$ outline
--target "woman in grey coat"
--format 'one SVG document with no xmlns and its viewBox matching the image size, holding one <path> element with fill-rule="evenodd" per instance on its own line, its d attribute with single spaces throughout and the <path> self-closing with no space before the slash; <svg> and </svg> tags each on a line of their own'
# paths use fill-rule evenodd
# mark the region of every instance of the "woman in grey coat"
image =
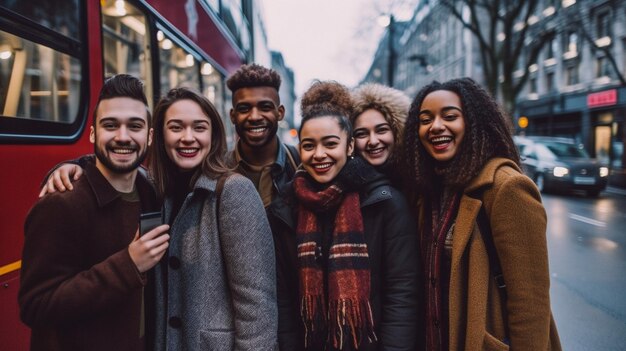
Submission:
<svg viewBox="0 0 626 351">
<path fill-rule="evenodd" d="M 218 113 L 207 99 L 185 88 L 177 88 L 172 90 L 158 102 L 154 115 L 155 144 L 151 151 L 150 169 L 158 192 L 164 199 L 164 221 L 170 224 L 170 245 L 167 255 L 155 269 L 155 343 L 155 350 L 276 350 L 277 324 L 275 262 L 272 236 L 262 203 L 252 183 L 246 177 L 229 173 L 222 158 L 226 149 L 224 128 Z M 223 180 L 223 189 L 216 191 L 218 180 Z"/>
</svg>

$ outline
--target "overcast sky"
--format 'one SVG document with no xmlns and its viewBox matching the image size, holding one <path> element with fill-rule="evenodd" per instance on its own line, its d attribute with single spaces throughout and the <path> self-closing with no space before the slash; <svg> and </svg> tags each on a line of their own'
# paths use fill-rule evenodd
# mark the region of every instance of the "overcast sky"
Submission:
<svg viewBox="0 0 626 351">
<path fill-rule="evenodd" d="M 378 16 L 393 9 L 394 14 L 398 17 L 408 17 L 412 10 L 416 0 L 262 0 L 262 3 L 269 48 L 282 52 L 286 64 L 294 70 L 296 82 L 296 93 L 299 97 L 308 87 L 313 79 L 336 80 L 351 87 L 356 85 L 364 76 L 371 63 L 379 40 L 385 29 L 377 24 Z"/>
</svg>

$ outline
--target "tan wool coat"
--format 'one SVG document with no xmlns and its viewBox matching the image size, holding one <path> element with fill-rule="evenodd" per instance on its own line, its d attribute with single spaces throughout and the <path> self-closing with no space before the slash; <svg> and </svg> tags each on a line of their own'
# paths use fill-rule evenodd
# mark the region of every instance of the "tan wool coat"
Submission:
<svg viewBox="0 0 626 351">
<path fill-rule="evenodd" d="M 514 162 L 500 157 L 489 161 L 480 173 L 464 191 L 454 227 L 449 300 L 449 350 L 477 351 L 482 350 L 531 350 L 535 351 L 552 350 L 562 350 L 550 308 L 548 258 L 546 238 L 547 219 L 538 190 L 531 180 L 523 174 Z M 506 302 L 503 301 L 490 271 L 488 255 L 477 224 L 477 217 L 483 202 L 506 284 Z"/>
</svg>

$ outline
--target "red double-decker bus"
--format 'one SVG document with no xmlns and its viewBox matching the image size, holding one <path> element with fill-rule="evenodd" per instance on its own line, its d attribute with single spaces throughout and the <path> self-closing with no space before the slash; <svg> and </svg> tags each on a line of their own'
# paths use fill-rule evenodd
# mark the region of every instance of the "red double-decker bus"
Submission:
<svg viewBox="0 0 626 351">
<path fill-rule="evenodd" d="M 146 87 L 146 94 L 153 106 L 159 96 L 171 88 L 179 86 L 193 87 L 208 96 L 225 118 L 230 98 L 223 79 L 248 60 L 251 54 L 251 0 L 27 0 L 0 0 L 0 315 L 0 350 L 27 350 L 29 345 L 29 329 L 20 322 L 17 301 L 23 240 L 23 224 L 28 211 L 37 199 L 39 185 L 47 171 L 60 161 L 73 158 L 94 150 L 88 139 L 88 128 L 98 92 L 105 78 L 118 73 L 127 73 L 142 78 Z M 235 136 L 230 123 L 225 123 L 229 137 Z"/>
</svg>

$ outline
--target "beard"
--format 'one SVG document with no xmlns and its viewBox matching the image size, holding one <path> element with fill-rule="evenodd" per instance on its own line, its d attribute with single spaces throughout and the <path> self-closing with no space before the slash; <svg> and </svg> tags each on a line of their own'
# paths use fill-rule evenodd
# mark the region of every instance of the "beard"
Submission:
<svg viewBox="0 0 626 351">
<path fill-rule="evenodd" d="M 121 174 L 129 173 L 135 170 L 142 164 L 145 159 L 147 155 L 147 148 L 140 150 L 136 147 L 136 152 L 139 152 L 136 159 L 132 163 L 128 164 L 117 164 L 108 157 L 107 153 L 113 151 L 107 151 L 107 149 L 111 149 L 117 146 L 129 146 L 131 143 L 123 144 L 111 143 L 105 146 L 105 149 L 99 148 L 97 141 L 94 145 L 94 152 L 97 159 L 109 170 L 114 173 Z"/>
</svg>

